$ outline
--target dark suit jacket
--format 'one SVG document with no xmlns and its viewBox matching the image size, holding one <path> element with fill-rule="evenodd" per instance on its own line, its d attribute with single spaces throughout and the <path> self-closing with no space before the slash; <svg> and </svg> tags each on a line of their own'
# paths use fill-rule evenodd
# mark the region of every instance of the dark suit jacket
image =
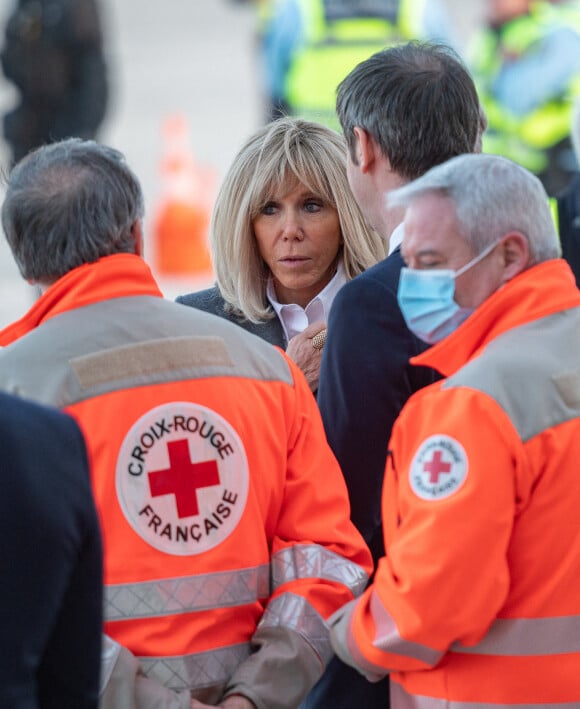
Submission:
<svg viewBox="0 0 580 709">
<path fill-rule="evenodd" d="M 328 334 L 323 353 L 318 394 L 318 401 L 328 440 L 341 466 L 349 491 L 352 519 L 371 549 L 375 563 L 384 553 L 381 517 L 381 493 L 391 428 L 403 405 L 412 393 L 439 377 L 434 371 L 409 365 L 409 359 L 428 347 L 408 330 L 397 302 L 398 281 L 403 262 L 398 248 L 388 257 L 344 285 L 335 298 L 329 317 Z M 387 709 L 389 705 L 388 678 L 372 685 L 356 671 L 334 658 L 323 676 L 302 705 L 301 709 L 322 709 L 328 707 L 335 709 Z"/>
<path fill-rule="evenodd" d="M 271 319 L 259 323 L 255 323 L 226 311 L 226 303 L 217 287 L 211 288 L 177 297 L 176 302 L 217 315 L 243 328 L 249 332 L 258 336 L 264 340 L 285 350 L 286 344 L 283 328 L 277 316 Z"/>
<path fill-rule="evenodd" d="M 580 286 L 580 172 L 576 172 L 570 183 L 557 197 L 559 231 L 563 257 L 570 265 L 576 278 L 577 285 Z"/>
<path fill-rule="evenodd" d="M 381 515 L 381 491 L 391 429 L 403 405 L 412 393 L 435 380 L 437 375 L 430 369 L 409 365 L 409 359 L 427 348 L 426 344 L 413 335 L 407 327 L 397 302 L 397 287 L 403 262 L 398 248 L 394 253 L 345 285 L 337 295 L 330 314 L 327 339 L 323 352 L 318 401 L 328 439 L 341 465 L 350 493 L 352 519 L 370 546 L 376 560 L 383 554 Z"/>
<path fill-rule="evenodd" d="M 85 445 L 79 429 L 73 419 L 61 412 L 0 394 L 0 476 L 2 487 L 0 498 L 0 567 L 3 573 L 0 588 L 0 706 L 14 709 L 34 707 L 41 709 L 57 708 L 96 709 L 98 698 L 102 629 L 102 554 L 99 528 L 91 491 Z"/>
</svg>

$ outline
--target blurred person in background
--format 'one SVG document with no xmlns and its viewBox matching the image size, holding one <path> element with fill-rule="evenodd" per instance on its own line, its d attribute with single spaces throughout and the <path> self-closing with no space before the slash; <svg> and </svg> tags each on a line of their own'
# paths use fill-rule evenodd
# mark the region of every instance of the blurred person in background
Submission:
<svg viewBox="0 0 580 709">
<path fill-rule="evenodd" d="M 260 60 L 265 90 L 267 120 L 283 115 L 295 115 L 322 122 L 334 128 L 339 128 L 335 110 L 336 87 L 355 65 L 386 46 L 415 38 L 432 38 L 455 45 L 458 39 L 453 36 L 453 24 L 443 0 L 270 0 L 268 11 L 262 17 L 260 23 Z"/>
<path fill-rule="evenodd" d="M 503 155 L 519 163 L 539 176 L 549 195 L 554 196 L 567 184 L 576 166 L 570 139 L 571 114 L 574 98 L 580 96 L 580 2 L 576 0 L 553 2 L 546 0 L 484 0 L 484 23 L 473 35 L 466 48 L 466 60 L 473 73 L 481 100 L 488 117 L 488 128 L 483 143 L 484 152 Z"/>
<path fill-rule="evenodd" d="M 91 489 L 86 446 L 78 426 L 71 417 L 50 408 L 0 392 L 0 477 L 2 485 L 0 500 L 0 567 L 2 571 L 0 617 L 0 706 L 4 709 L 98 709 L 102 630 L 102 554 L 100 529 Z"/>
<path fill-rule="evenodd" d="M 68 411 L 82 425 L 92 466 L 92 482 L 104 540 L 105 628 L 108 638 L 104 654 L 101 708 L 188 709 L 199 701 L 234 709 L 258 707 L 294 709 L 322 673 L 331 656 L 327 617 L 363 590 L 372 568 L 371 555 L 349 517 L 348 495 L 339 467 L 327 444 L 316 402 L 302 373 L 284 353 L 224 319 L 165 300 L 143 257 L 143 194 L 139 181 L 119 151 L 93 141 L 69 139 L 33 150 L 10 171 L 2 212 L 2 228 L 23 278 L 41 287 L 42 295 L 24 316 L 0 332 L 0 388 Z"/>
<path fill-rule="evenodd" d="M 580 98 L 577 98 L 572 118 L 571 131 L 571 138 L 576 161 L 576 169 L 572 175 L 568 184 L 556 197 L 551 199 L 552 208 L 560 238 L 563 256 L 569 263 L 575 275 L 577 285 L 580 286 Z"/>
<path fill-rule="evenodd" d="M 324 333 L 334 297 L 342 285 L 385 256 L 385 242 L 367 226 L 349 186 L 346 170 L 346 144 L 341 136 L 325 125 L 286 116 L 264 126 L 251 136 L 234 158 L 218 193 L 211 222 L 210 237 L 216 284 L 213 288 L 177 297 L 177 301 L 221 316 L 283 349 L 302 369 L 313 391 L 317 389 Z"/>
<path fill-rule="evenodd" d="M 17 0 L 7 20 L 0 57 L 3 73 L 7 80 L 13 84 L 18 94 L 18 104 L 3 117 L 3 135 L 11 150 L 13 162 L 17 162 L 32 149 L 46 143 L 70 137 L 95 138 L 106 113 L 109 95 L 109 84 L 103 46 L 103 37 L 100 6 L 97 0 Z"/>
</svg>

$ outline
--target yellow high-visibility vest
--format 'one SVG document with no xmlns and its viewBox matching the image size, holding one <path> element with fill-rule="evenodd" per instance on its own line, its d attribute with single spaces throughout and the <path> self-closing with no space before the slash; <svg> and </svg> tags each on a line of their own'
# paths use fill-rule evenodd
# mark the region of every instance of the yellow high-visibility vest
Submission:
<svg viewBox="0 0 580 709">
<path fill-rule="evenodd" d="M 483 137 L 483 151 L 503 155 L 521 164 L 534 173 L 541 173 L 548 165 L 547 150 L 569 137 L 572 115 L 572 109 L 575 98 L 580 96 L 580 73 L 573 76 L 563 92 L 523 116 L 514 114 L 497 100 L 493 93 L 493 83 L 501 68 L 503 52 L 517 56 L 523 54 L 556 27 L 566 25 L 580 34 L 580 1 L 565 3 L 536 2 L 531 4 L 529 13 L 505 23 L 498 32 L 484 30 L 479 33 L 470 51 L 468 61 L 473 71 L 481 101 L 488 117 L 488 129 Z"/>
<path fill-rule="evenodd" d="M 419 29 L 416 25 L 424 0 L 371 0 L 353 5 L 353 9 L 349 11 L 347 2 L 334 0 L 299 0 L 305 34 L 302 44 L 294 56 L 286 79 L 285 98 L 292 114 L 321 122 L 338 130 L 338 123 L 335 112 L 336 90 L 339 83 L 356 65 L 376 52 L 396 43 L 406 41 L 419 34 Z"/>
</svg>

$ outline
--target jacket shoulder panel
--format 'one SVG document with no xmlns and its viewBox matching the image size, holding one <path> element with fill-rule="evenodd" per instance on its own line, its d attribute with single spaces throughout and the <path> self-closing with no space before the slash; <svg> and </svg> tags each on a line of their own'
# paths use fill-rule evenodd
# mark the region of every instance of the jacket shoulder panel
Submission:
<svg viewBox="0 0 580 709">
<path fill-rule="evenodd" d="M 74 402 L 119 389 L 166 382 L 214 377 L 233 377 L 293 384 L 293 375 L 285 358 L 272 345 L 217 316 L 176 304 L 160 298 L 140 296 L 114 299 L 91 305 L 55 316 L 12 345 L 0 351 L 3 375 L 0 379 L 2 389 L 62 407 Z"/>
<path fill-rule="evenodd" d="M 580 308 L 573 308 L 536 320 L 513 329 L 493 340 L 483 352 L 443 383 L 442 388 L 466 387 L 480 391 L 491 397 L 507 413 L 523 442 L 556 425 L 580 416 L 580 368 L 578 364 L 577 354 L 580 349 Z"/>
</svg>

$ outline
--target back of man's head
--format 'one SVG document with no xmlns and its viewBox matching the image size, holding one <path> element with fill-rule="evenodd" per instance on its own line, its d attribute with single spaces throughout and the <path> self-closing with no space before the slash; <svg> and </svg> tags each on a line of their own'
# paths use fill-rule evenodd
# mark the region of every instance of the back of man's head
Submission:
<svg viewBox="0 0 580 709">
<path fill-rule="evenodd" d="M 415 179 L 432 167 L 458 155 L 475 151 L 482 128 L 482 113 L 473 79 L 455 51 L 443 44 L 414 41 L 383 50 L 357 65 L 339 85 L 337 97 L 337 112 L 353 161 L 356 162 L 354 129 L 356 125 L 368 133 L 389 161 L 392 169 L 405 180 Z"/>
<path fill-rule="evenodd" d="M 33 282 L 48 285 L 75 268 L 115 253 L 134 253 L 136 244 L 133 231 L 135 224 L 143 215 L 143 198 L 139 182 L 127 165 L 122 154 L 112 148 L 93 142 L 74 138 L 43 146 L 33 151 L 15 166 L 8 177 L 6 194 L 2 209 L 2 224 L 6 238 L 22 276 Z"/>
</svg>

